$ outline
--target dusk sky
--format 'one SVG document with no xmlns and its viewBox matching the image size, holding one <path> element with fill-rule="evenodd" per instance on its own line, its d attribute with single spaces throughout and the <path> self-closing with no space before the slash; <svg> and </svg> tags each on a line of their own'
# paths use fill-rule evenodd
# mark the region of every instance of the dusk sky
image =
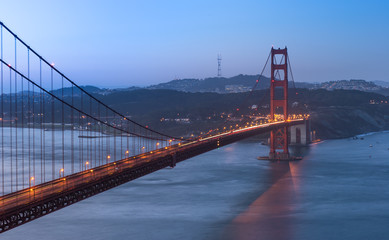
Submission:
<svg viewBox="0 0 389 240">
<path fill-rule="evenodd" d="M 113 87 L 144 86 L 168 81 L 177 78 L 203 78 L 217 76 L 217 53 L 222 55 L 222 74 L 226 77 L 242 74 L 259 74 L 273 44 L 276 48 L 287 46 L 296 81 L 316 82 L 346 79 L 384 80 L 389 81 L 387 70 L 389 47 L 389 1 L 337 1 L 333 0 L 321 1 L 193 1 L 132 1 L 128 0 L 114 1 L 87 1 L 73 0 L 59 1 L 37 0 L 18 0 L 8 1 L 2 0 L 0 7 L 0 20 L 40 54 L 51 62 L 55 62 L 55 66 L 80 85 L 90 84 L 102 87 Z"/>
</svg>

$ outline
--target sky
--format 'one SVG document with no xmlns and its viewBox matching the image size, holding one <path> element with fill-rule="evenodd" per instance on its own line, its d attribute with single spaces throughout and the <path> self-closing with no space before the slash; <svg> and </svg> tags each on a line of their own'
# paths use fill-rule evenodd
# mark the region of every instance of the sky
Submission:
<svg viewBox="0 0 389 240">
<path fill-rule="evenodd" d="M 116 87 L 145 86 L 180 78 L 204 78 L 217 76 L 217 55 L 222 54 L 222 76 L 229 77 L 241 74 L 259 74 L 264 64 L 272 46 L 282 48 L 287 46 L 295 81 L 318 82 L 348 79 L 382 80 L 389 81 L 387 70 L 389 47 L 389 1 L 358 1 L 325 0 L 319 1 L 281 0 L 277 1 L 253 0 L 240 1 L 218 0 L 201 0 L 195 1 L 177 0 L 155 1 L 149 0 L 114 0 L 110 1 L 90 0 L 73 0 L 59 1 L 37 0 L 0 0 L 0 20 L 29 45 L 79 85 L 93 85 L 101 87 Z"/>
</svg>

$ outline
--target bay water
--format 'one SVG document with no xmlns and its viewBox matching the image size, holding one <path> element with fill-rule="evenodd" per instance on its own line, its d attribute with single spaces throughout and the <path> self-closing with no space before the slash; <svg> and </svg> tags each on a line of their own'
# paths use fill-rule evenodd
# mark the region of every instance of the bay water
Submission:
<svg viewBox="0 0 389 240">
<path fill-rule="evenodd" d="M 307 148 L 291 150 L 302 152 L 305 156 L 303 160 L 292 162 L 272 162 L 255 159 L 268 154 L 268 146 L 264 146 L 253 140 L 238 142 L 195 157 L 180 163 L 173 169 L 167 168 L 125 184 L 65 208 L 1 234 L 0 240 L 49 240 L 76 239 L 80 240 L 137 239 L 261 239 L 269 240 L 294 239 L 351 239 L 389 239 L 389 132 L 381 132 L 361 136 L 357 139 L 328 140 L 320 143 L 312 144 Z"/>
</svg>

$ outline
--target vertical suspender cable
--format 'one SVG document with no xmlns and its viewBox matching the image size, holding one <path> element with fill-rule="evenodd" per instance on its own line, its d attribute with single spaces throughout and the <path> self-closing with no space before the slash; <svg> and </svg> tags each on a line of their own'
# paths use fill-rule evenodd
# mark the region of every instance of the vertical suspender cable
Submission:
<svg viewBox="0 0 389 240">
<path fill-rule="evenodd" d="M 78 136 L 78 140 L 79 138 L 81 142 L 80 147 L 81 145 L 81 171 L 83 170 L 84 162 L 84 139 L 79 137 L 82 136 L 83 127 L 84 120 L 83 120 L 85 116 L 83 114 L 81 117 L 80 130 L 80 134 Z M 83 99 L 83 94 L 81 91 L 81 111 L 84 111 L 84 107 L 82 106 L 84 106 L 83 102 L 84 98 Z"/>
<path fill-rule="evenodd" d="M 10 102 L 9 100 L 10 106 L 10 144 L 10 151 L 11 169 L 11 175 L 10 173 L 11 179 L 11 192 L 13 192 L 13 133 L 12 126 L 13 116 L 12 111 L 13 113 L 12 102 L 12 72 L 10 67 L 9 70 L 9 83 L 10 95 L 9 93 Z"/>
<path fill-rule="evenodd" d="M 74 112 L 72 107 L 71 109 L 71 172 L 73 175 L 74 171 Z M 74 105 L 74 87 L 75 86 L 71 85 L 71 103 L 73 107 Z"/>
<path fill-rule="evenodd" d="M 18 100 L 17 102 L 18 97 L 17 90 L 17 74 L 15 70 L 14 82 L 15 86 L 15 122 L 14 120 L 15 124 L 15 184 L 16 192 L 18 189 L 18 145 L 18 105 L 17 107 Z M 15 52 L 14 50 L 15 58 L 15 64 L 14 69 L 17 70 L 17 40 L 15 37 Z"/>
<path fill-rule="evenodd" d="M 30 181 L 31 175 L 31 109 L 30 111 L 31 107 L 30 98 L 31 98 L 30 93 L 30 84 L 28 81 L 28 101 L 27 106 L 28 110 L 27 114 L 28 118 L 27 118 L 28 136 L 28 162 L 29 160 L 28 167 L 28 181 Z"/>
<path fill-rule="evenodd" d="M 35 98 L 36 94 L 35 91 L 35 87 L 32 83 L 32 163 L 32 175 L 29 180 L 30 183 L 32 177 L 36 178 L 36 158 L 35 139 L 35 131 L 36 133 L 35 126 L 36 128 L 35 121 L 35 114 L 36 116 L 35 107 Z M 42 179 L 42 174 L 41 177 L 41 182 L 43 182 Z"/>
<path fill-rule="evenodd" d="M 51 127 L 52 132 L 51 136 L 52 158 L 52 180 L 56 179 L 55 178 L 55 144 L 54 125 L 55 120 L 54 107 L 54 99 L 55 98 L 51 97 Z M 53 92 L 53 68 L 51 68 L 51 92 Z"/>
<path fill-rule="evenodd" d="M 90 168 L 94 167 L 93 166 L 93 159 L 90 157 L 92 156 L 91 153 L 92 153 L 91 148 L 92 144 L 91 143 L 91 138 L 90 138 L 92 133 L 91 132 L 91 118 L 87 117 L 87 133 L 86 131 L 87 137 L 86 139 L 87 143 L 87 151 L 88 149 L 87 156 L 88 160 L 90 164 L 89 165 Z"/>
<path fill-rule="evenodd" d="M 28 177 L 27 181 L 29 182 L 31 178 L 31 125 L 30 127 L 31 121 L 30 123 L 31 118 L 31 114 L 30 95 L 30 84 L 31 83 L 27 82 L 28 86 L 28 94 L 27 102 L 28 100 L 27 107 L 27 119 L 28 137 Z M 28 74 L 28 78 L 30 78 L 30 52 L 28 48 L 27 51 L 27 60 Z"/>
<path fill-rule="evenodd" d="M 4 98 L 3 79 L 3 64 L 0 64 L 1 66 L 1 70 L 0 68 L 1 74 L 1 148 L 2 168 L 1 172 L 2 176 L 2 195 L 6 194 L 5 193 L 4 184 Z M 4 26 L 0 25 L 0 57 L 2 61 L 3 59 L 3 27 Z"/>
<path fill-rule="evenodd" d="M 24 156 L 24 119 L 24 91 L 23 86 L 24 88 L 23 81 L 23 77 L 21 77 L 21 124 L 22 136 L 21 134 L 22 142 L 21 140 L 22 148 L 21 152 L 22 164 L 22 186 L 24 190 L 25 184 L 25 174 L 24 170 L 25 166 L 24 165 L 25 161 Z"/>
<path fill-rule="evenodd" d="M 61 113 L 62 119 L 61 123 L 62 125 L 62 171 L 64 177 L 65 175 L 65 156 L 65 145 L 64 147 L 65 138 L 64 134 L 65 130 L 65 125 L 64 108 L 64 103 L 61 103 L 62 111 L 62 115 Z M 64 100 L 64 85 L 63 76 L 61 79 L 62 87 L 61 85 L 62 97 L 63 102 Z M 59 177 L 61 177 L 60 175 Z"/>
<path fill-rule="evenodd" d="M 44 103 L 45 97 L 43 91 L 41 90 L 40 98 L 41 98 L 40 102 L 41 108 L 40 119 L 41 117 L 41 148 L 42 152 L 41 161 L 41 169 L 42 167 L 44 168 L 40 170 L 43 175 L 43 181 L 41 182 L 46 182 L 46 154 L 45 141 L 46 143 L 45 135 L 44 122 L 46 117 L 45 110 L 45 101 Z M 40 86 L 43 87 L 42 80 L 42 60 L 40 60 Z"/>
</svg>

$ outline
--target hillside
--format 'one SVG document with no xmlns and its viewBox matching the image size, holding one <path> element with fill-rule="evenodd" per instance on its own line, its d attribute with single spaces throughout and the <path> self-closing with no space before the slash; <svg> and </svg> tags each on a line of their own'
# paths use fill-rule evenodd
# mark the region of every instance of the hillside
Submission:
<svg viewBox="0 0 389 240">
<path fill-rule="evenodd" d="M 229 78 L 219 77 L 201 79 L 186 79 L 174 80 L 169 82 L 151 86 L 147 89 L 167 89 L 180 91 L 191 92 L 211 92 L 224 93 L 236 91 L 242 92 L 249 91 L 254 85 L 259 76 L 257 75 L 240 75 L 233 77 Z M 259 89 L 268 88 L 270 80 L 266 77 L 262 76 L 258 85 Z"/>
<path fill-rule="evenodd" d="M 150 90 L 142 89 L 140 90 L 116 92 L 111 94 L 98 96 L 103 101 L 141 123 L 165 132 L 171 132 L 181 135 L 189 134 L 219 126 L 225 121 L 225 116 L 229 113 L 233 113 L 236 108 L 241 108 L 240 114 L 260 113 L 268 114 L 268 90 L 255 91 L 251 94 L 247 93 L 220 94 L 214 93 L 193 93 L 168 90 Z M 380 94 L 351 90 L 339 90 L 329 91 L 322 89 L 309 90 L 305 89 L 297 89 L 298 95 L 290 89 L 290 113 L 311 113 L 312 127 L 317 133 L 317 137 L 324 139 L 348 137 L 367 132 L 389 129 L 389 109 L 388 98 Z M 257 111 L 250 108 L 254 105 L 262 106 Z M 188 122 L 182 123 L 183 119 Z"/>
<path fill-rule="evenodd" d="M 251 90 L 259 76 L 260 75 L 240 75 L 229 78 L 219 77 L 201 79 L 180 79 L 147 87 L 147 89 L 165 89 L 188 92 L 205 92 L 230 93 L 247 92 Z M 355 90 L 378 93 L 389 97 L 389 89 L 385 84 L 389 84 L 389 83 L 382 81 L 377 83 L 368 81 L 351 79 L 352 80 L 341 80 L 318 83 L 296 82 L 289 82 L 289 88 L 325 89 L 330 91 L 342 89 L 345 90 Z M 260 81 L 255 89 L 258 90 L 270 88 L 270 78 L 261 75 Z"/>
<path fill-rule="evenodd" d="M 228 93 L 232 93 L 245 92 L 250 91 L 256 82 L 260 75 L 243 75 L 241 74 L 236 76 L 228 78 L 222 77 L 217 77 L 201 79 L 185 79 L 173 80 L 169 82 L 150 86 L 146 89 L 165 89 L 188 92 L 205 92 Z M 267 89 L 270 87 L 270 78 L 265 76 L 261 76 L 258 84 L 257 85 L 256 90 Z M 290 87 L 307 88 L 313 88 L 316 84 L 300 82 L 296 82 L 295 84 L 290 83 Z"/>
</svg>

